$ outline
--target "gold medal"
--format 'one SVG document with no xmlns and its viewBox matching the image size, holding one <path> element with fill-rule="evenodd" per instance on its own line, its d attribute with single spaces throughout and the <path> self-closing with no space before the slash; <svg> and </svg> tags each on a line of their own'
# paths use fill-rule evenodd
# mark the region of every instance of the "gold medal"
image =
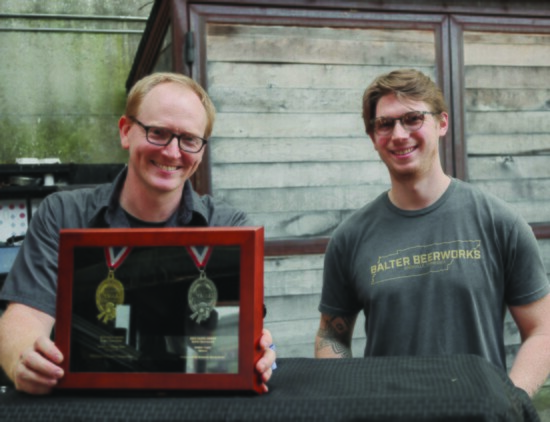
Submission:
<svg viewBox="0 0 550 422">
<path fill-rule="evenodd" d="M 124 303 L 124 286 L 120 281 L 114 278 L 114 271 L 110 270 L 107 278 L 100 283 L 96 291 L 96 304 L 99 311 L 97 318 L 101 321 L 106 324 L 110 321 L 116 319 L 116 306 Z"/>
<path fill-rule="evenodd" d="M 217 302 L 218 294 L 216 286 L 211 280 L 206 277 L 204 271 L 201 271 L 200 277 L 191 284 L 188 294 L 188 304 L 193 313 L 190 318 L 198 323 L 200 323 L 208 319 Z"/>
<path fill-rule="evenodd" d="M 119 267 L 129 254 L 131 249 L 130 247 L 121 247 L 116 253 L 114 247 L 106 247 L 104 250 L 106 260 L 109 270 L 108 277 L 99 284 L 96 291 L 96 303 L 99 313 L 97 318 L 105 324 L 116 319 L 117 305 L 124 304 L 124 285 L 118 280 L 114 278 L 114 270 Z"/>
</svg>

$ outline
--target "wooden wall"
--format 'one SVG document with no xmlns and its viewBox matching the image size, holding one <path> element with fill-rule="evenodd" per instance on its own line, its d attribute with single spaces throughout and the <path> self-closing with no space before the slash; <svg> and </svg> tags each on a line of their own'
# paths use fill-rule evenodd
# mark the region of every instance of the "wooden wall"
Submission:
<svg viewBox="0 0 550 422">
<path fill-rule="evenodd" d="M 211 147 L 213 194 L 247 211 L 257 224 L 265 225 L 267 239 L 327 236 L 349 214 L 389 187 L 389 176 L 365 132 L 361 117 L 362 92 L 375 76 L 396 67 L 413 66 L 433 75 L 435 58 L 433 33 L 429 31 L 264 26 L 218 24 L 207 27 L 208 89 L 219 112 Z M 268 311 L 266 322 L 276 339 L 280 356 L 313 356 L 313 344 L 319 321 L 318 305 L 321 291 L 323 255 L 268 257 L 265 262 L 265 292 Z M 362 357 L 365 339 L 362 315 L 355 331 L 354 354 Z"/>
<path fill-rule="evenodd" d="M 550 91 L 548 83 L 550 79 L 550 34 L 527 34 L 465 31 L 464 38 L 466 136 L 468 159 L 468 173 L 470 181 L 494 193 L 511 204 L 516 209 L 531 223 L 549 222 L 550 218 Z"/>
<path fill-rule="evenodd" d="M 345 216 L 382 191 L 388 184 L 387 172 L 365 134 L 361 118 L 361 101 L 363 90 L 376 75 L 406 63 L 432 73 L 434 64 L 433 32 L 427 31 L 393 31 L 240 25 L 209 25 L 207 39 L 208 73 L 208 89 L 219 112 L 211 147 L 213 193 L 246 210 L 254 220 L 265 226 L 268 237 L 298 237 L 328 235 Z M 396 55 L 395 64 L 386 63 L 383 56 Z"/>
</svg>

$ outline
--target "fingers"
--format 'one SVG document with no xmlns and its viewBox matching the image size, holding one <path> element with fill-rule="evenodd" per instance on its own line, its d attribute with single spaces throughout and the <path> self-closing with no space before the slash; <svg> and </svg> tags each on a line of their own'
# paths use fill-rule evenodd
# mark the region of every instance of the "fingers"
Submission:
<svg viewBox="0 0 550 422">
<path fill-rule="evenodd" d="M 260 374 L 262 379 L 264 392 L 268 392 L 268 388 L 266 384 L 272 376 L 273 370 L 275 367 L 276 353 L 272 342 L 272 338 L 271 334 L 268 330 L 264 328 L 262 332 L 262 336 L 259 343 L 260 347 L 263 351 L 263 355 L 258 361 L 256 365 L 256 371 Z"/>
<path fill-rule="evenodd" d="M 260 347 L 263 351 L 262 358 L 258 362 L 256 367 L 259 373 L 263 374 L 267 371 L 272 368 L 275 361 L 276 357 L 275 347 L 273 346 L 273 342 L 271 333 L 267 329 L 263 328 L 262 332 L 262 336 L 259 343 Z"/>
<path fill-rule="evenodd" d="M 43 395 L 51 393 L 53 387 L 57 384 L 57 380 L 43 376 L 38 373 L 29 370 L 22 366 L 19 366 L 16 370 L 15 388 L 20 391 L 35 395 Z"/>
<path fill-rule="evenodd" d="M 262 336 L 260 340 L 260 346 L 262 349 L 266 349 L 270 347 L 273 343 L 272 335 L 271 335 L 270 331 L 263 327 L 262 332 Z"/>
<path fill-rule="evenodd" d="M 48 394 L 58 381 L 63 375 L 63 370 L 57 365 L 63 360 L 63 356 L 50 339 L 44 337 L 38 339 L 35 343 L 33 348 L 28 349 L 23 352 L 15 369 L 14 380 L 17 389 L 32 394 Z"/>
<path fill-rule="evenodd" d="M 63 361 L 63 355 L 51 339 L 47 337 L 39 337 L 35 343 L 35 350 L 42 355 L 47 359 L 54 363 L 59 364 Z"/>
<path fill-rule="evenodd" d="M 259 373 L 263 375 L 263 374 L 267 373 L 271 374 L 273 365 L 276 359 L 276 354 L 274 350 L 268 348 L 264 350 L 262 357 L 258 361 L 256 365 L 256 369 Z"/>
<path fill-rule="evenodd" d="M 269 390 L 268 386 L 267 385 L 268 380 L 271 378 L 272 373 L 272 369 L 270 367 L 270 369 L 262 374 L 262 379 L 263 383 L 262 384 L 262 388 L 264 392 L 268 392 Z"/>
</svg>

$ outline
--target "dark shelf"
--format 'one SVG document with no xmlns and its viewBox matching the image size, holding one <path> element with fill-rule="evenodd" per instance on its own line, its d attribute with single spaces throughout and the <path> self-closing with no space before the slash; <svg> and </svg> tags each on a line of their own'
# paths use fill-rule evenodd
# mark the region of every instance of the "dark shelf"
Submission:
<svg viewBox="0 0 550 422">
<path fill-rule="evenodd" d="M 0 199 L 26 199 L 43 198 L 52 193 L 62 190 L 70 190 L 82 187 L 93 187 L 95 185 L 112 182 L 126 164 L 80 164 L 70 163 L 68 164 L 8 164 L 0 165 Z M 18 185 L 14 184 L 13 177 L 27 177 L 36 178 L 38 184 L 30 185 Z M 43 186 L 43 179 L 45 175 L 52 175 L 54 184 L 50 186 Z"/>
<path fill-rule="evenodd" d="M 16 175 L 18 176 L 25 175 L 48 174 L 69 174 L 72 166 L 75 166 L 75 164 L 5 164 L 0 166 L 0 177 L 5 175 L 12 176 Z"/>
<path fill-rule="evenodd" d="M 60 186 L 6 186 L 0 187 L 0 199 L 19 198 L 25 198 L 30 196 L 35 197 L 44 197 L 56 191 L 60 190 Z"/>
</svg>

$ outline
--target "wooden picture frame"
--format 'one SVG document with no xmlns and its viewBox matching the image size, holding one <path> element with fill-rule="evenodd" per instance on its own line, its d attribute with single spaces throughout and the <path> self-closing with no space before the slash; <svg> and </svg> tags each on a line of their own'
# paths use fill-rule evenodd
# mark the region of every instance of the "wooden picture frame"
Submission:
<svg viewBox="0 0 550 422">
<path fill-rule="evenodd" d="M 211 227 L 205 228 L 121 229 L 65 229 L 60 232 L 59 260 L 55 342 L 65 357 L 62 366 L 65 374 L 56 388 L 65 389 L 216 390 L 237 390 L 263 392 L 261 378 L 254 368 L 262 353 L 259 346 L 263 325 L 263 279 L 264 231 L 262 227 Z"/>
</svg>

